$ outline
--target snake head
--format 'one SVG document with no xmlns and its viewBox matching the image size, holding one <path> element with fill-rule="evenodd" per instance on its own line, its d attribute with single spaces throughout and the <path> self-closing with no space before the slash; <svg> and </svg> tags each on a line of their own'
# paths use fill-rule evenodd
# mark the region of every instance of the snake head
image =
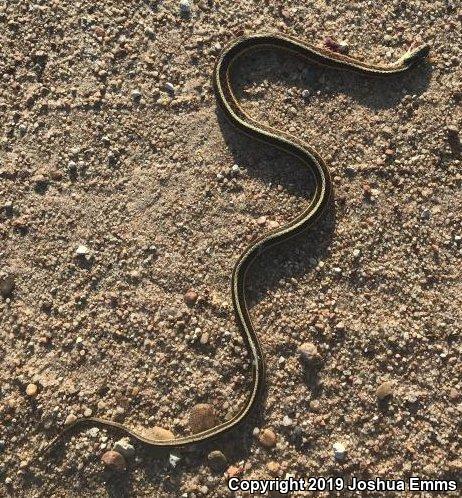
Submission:
<svg viewBox="0 0 462 498">
<path fill-rule="evenodd" d="M 421 61 L 427 58 L 429 54 L 430 50 L 430 46 L 427 44 L 423 44 L 411 49 L 407 52 L 399 59 L 399 63 L 406 65 L 411 65 Z"/>
</svg>

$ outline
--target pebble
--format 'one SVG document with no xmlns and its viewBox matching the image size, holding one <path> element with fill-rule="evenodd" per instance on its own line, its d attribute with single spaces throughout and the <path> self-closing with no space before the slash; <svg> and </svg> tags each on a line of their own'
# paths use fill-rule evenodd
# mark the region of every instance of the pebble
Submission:
<svg viewBox="0 0 462 498">
<path fill-rule="evenodd" d="M 380 384 L 376 390 L 376 396 L 379 401 L 382 401 L 392 396 L 394 391 L 394 383 L 391 381 L 386 381 L 381 384 Z"/>
<path fill-rule="evenodd" d="M 307 365 L 317 363 L 321 360 L 321 356 L 315 344 L 311 343 L 304 343 L 299 346 L 298 350 L 297 350 L 300 355 L 301 361 Z"/>
<path fill-rule="evenodd" d="M 321 408 L 321 404 L 319 400 L 315 399 L 309 402 L 309 407 L 311 411 L 315 412 L 319 412 Z"/>
<path fill-rule="evenodd" d="M 457 401 L 460 397 L 460 393 L 457 389 L 453 388 L 451 388 L 449 392 L 449 399 L 452 401 Z"/>
<path fill-rule="evenodd" d="M 278 475 L 280 471 L 280 464 L 274 461 L 269 461 L 266 466 L 269 472 L 274 476 Z"/>
<path fill-rule="evenodd" d="M 348 53 L 349 49 L 349 48 L 348 44 L 344 41 L 340 41 L 340 42 L 330 37 L 325 37 L 324 42 L 325 46 L 332 51 L 344 54 Z"/>
<path fill-rule="evenodd" d="M 357 168 L 353 166 L 350 165 L 345 168 L 346 173 L 351 176 L 355 175 L 357 172 Z"/>
<path fill-rule="evenodd" d="M 133 458 L 135 454 L 135 448 L 130 442 L 129 438 L 123 438 L 115 442 L 113 449 L 116 452 L 120 453 L 124 458 L 128 460 Z"/>
<path fill-rule="evenodd" d="M 192 409 L 190 413 L 189 420 L 189 425 L 193 433 L 198 433 L 214 427 L 217 425 L 217 418 L 214 411 L 213 407 L 209 404 L 196 404 Z"/>
<path fill-rule="evenodd" d="M 210 467 L 214 470 L 218 472 L 223 470 L 227 467 L 228 463 L 226 456 L 220 451 L 216 450 L 211 452 L 210 452 L 207 457 Z"/>
<path fill-rule="evenodd" d="M 192 8 L 192 4 L 191 0 L 180 0 L 180 14 L 184 16 L 190 16 L 191 14 Z"/>
<path fill-rule="evenodd" d="M 174 434 L 170 430 L 157 426 L 155 426 L 145 431 L 146 436 L 152 439 L 159 440 L 170 440 L 175 438 Z"/>
<path fill-rule="evenodd" d="M 0 294 L 1 294 L 3 298 L 7 298 L 11 296 L 15 288 L 15 277 L 12 275 L 8 275 L 0 279 Z"/>
<path fill-rule="evenodd" d="M 4 203 L 3 207 L 6 213 L 10 215 L 13 213 L 13 203 L 10 201 L 8 201 Z"/>
<path fill-rule="evenodd" d="M 170 93 L 174 93 L 175 92 L 175 88 L 173 84 L 171 82 L 167 82 L 165 85 L 165 89 Z"/>
<path fill-rule="evenodd" d="M 209 334 L 207 332 L 203 332 L 200 338 L 200 344 L 202 345 L 206 345 L 208 343 L 209 339 Z"/>
<path fill-rule="evenodd" d="M 344 460 L 346 455 L 346 448 L 343 443 L 337 442 L 333 444 L 333 446 L 334 456 L 336 460 Z"/>
<path fill-rule="evenodd" d="M 226 471 L 226 476 L 229 478 L 236 477 L 244 473 L 244 467 L 242 466 L 230 466 Z"/>
<path fill-rule="evenodd" d="M 75 252 L 76 256 L 85 256 L 89 254 L 90 252 L 89 248 L 83 245 L 79 245 L 76 250 Z"/>
<path fill-rule="evenodd" d="M 64 422 L 64 425 L 67 426 L 71 425 L 77 421 L 77 417 L 73 414 L 69 414 L 66 418 Z"/>
<path fill-rule="evenodd" d="M 116 451 L 111 450 L 106 452 L 102 455 L 101 462 L 107 467 L 113 470 L 120 471 L 125 470 L 126 466 L 126 462 L 124 457 L 120 453 Z"/>
<path fill-rule="evenodd" d="M 185 303 L 189 306 L 193 306 L 196 304 L 198 297 L 198 293 L 192 289 L 190 289 L 185 293 L 184 298 Z"/>
<path fill-rule="evenodd" d="M 257 224 L 261 226 L 264 226 L 266 224 L 267 220 L 266 216 L 260 216 L 256 221 Z"/>
<path fill-rule="evenodd" d="M 293 423 L 292 419 L 289 416 L 285 415 L 282 421 L 282 425 L 285 427 L 290 427 Z"/>
<path fill-rule="evenodd" d="M 140 99 L 142 94 L 141 95 L 141 91 L 137 89 L 136 89 L 131 92 L 131 94 L 133 99 L 136 100 Z"/>
<path fill-rule="evenodd" d="M 353 254 L 352 252 L 354 258 L 358 258 L 359 257 L 361 253 L 360 249 L 357 249 L 357 248 L 353 250 Z"/>
<path fill-rule="evenodd" d="M 267 428 L 265 429 L 264 429 L 259 432 L 258 439 L 261 445 L 267 448 L 271 448 L 275 446 L 277 441 L 277 436 L 271 429 Z"/>
<path fill-rule="evenodd" d="M 32 397 L 36 397 L 36 396 L 38 393 L 38 386 L 35 384 L 34 384 L 30 383 L 32 384 L 28 384 L 26 388 L 26 392 L 27 396 Z"/>
<path fill-rule="evenodd" d="M 310 96 L 310 91 L 308 89 L 304 89 L 301 93 L 302 98 L 304 99 L 308 99 Z"/>
<path fill-rule="evenodd" d="M 92 409 L 88 408 L 86 408 L 83 413 L 84 417 L 91 417 L 92 413 Z"/>
<path fill-rule="evenodd" d="M 181 459 L 180 457 L 174 454 L 170 454 L 169 457 L 169 462 L 171 466 L 175 468 Z"/>
</svg>

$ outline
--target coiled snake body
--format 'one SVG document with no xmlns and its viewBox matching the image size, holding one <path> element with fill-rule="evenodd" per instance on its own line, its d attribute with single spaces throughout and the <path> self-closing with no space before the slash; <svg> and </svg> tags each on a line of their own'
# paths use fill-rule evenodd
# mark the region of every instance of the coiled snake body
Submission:
<svg viewBox="0 0 462 498">
<path fill-rule="evenodd" d="M 291 237 L 310 227 L 326 205 L 332 192 L 332 185 L 327 168 L 321 156 L 311 147 L 299 139 L 283 131 L 274 129 L 255 121 L 244 112 L 234 96 L 231 84 L 231 69 L 241 55 L 251 50 L 262 48 L 273 48 L 293 54 L 315 64 L 340 69 L 352 70 L 370 76 L 386 76 L 406 71 L 417 63 L 425 59 L 429 52 L 429 46 L 423 45 L 406 53 L 395 63 L 388 65 L 373 64 L 317 47 L 306 44 L 295 38 L 280 34 L 257 34 L 237 38 L 223 51 L 216 63 L 213 75 L 213 83 L 217 101 L 227 119 L 238 129 L 251 137 L 274 146 L 298 158 L 310 169 L 315 181 L 315 191 L 310 203 L 305 210 L 287 224 L 262 236 L 253 242 L 241 255 L 234 268 L 231 279 L 232 287 L 232 298 L 237 320 L 245 345 L 250 352 L 252 360 L 252 387 L 244 406 L 231 419 L 203 432 L 170 440 L 154 440 L 128 428 L 123 424 L 100 418 L 92 417 L 81 418 L 66 428 L 44 448 L 44 453 L 53 448 L 62 437 L 87 426 L 99 426 L 116 429 L 147 445 L 172 449 L 200 443 L 225 434 L 241 425 L 252 411 L 263 391 L 265 379 L 265 367 L 261 347 L 250 318 L 246 302 L 244 289 L 246 273 L 254 258 L 268 247 Z"/>
</svg>

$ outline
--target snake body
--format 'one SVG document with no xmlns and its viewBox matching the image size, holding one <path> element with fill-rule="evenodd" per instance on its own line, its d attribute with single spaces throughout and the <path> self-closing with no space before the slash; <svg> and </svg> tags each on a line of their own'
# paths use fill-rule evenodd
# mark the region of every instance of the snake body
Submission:
<svg viewBox="0 0 462 498">
<path fill-rule="evenodd" d="M 252 387 L 244 406 L 230 419 L 214 427 L 195 434 L 168 440 L 152 439 L 117 422 L 95 417 L 86 417 L 80 418 L 60 432 L 45 448 L 44 453 L 54 447 L 62 437 L 88 426 L 98 426 L 115 429 L 147 445 L 154 447 L 173 449 L 201 443 L 229 432 L 241 425 L 252 411 L 262 394 L 265 383 L 265 364 L 259 340 L 253 327 L 246 302 L 244 287 L 246 279 L 246 274 L 252 262 L 262 251 L 275 244 L 286 240 L 309 228 L 322 212 L 329 200 L 333 189 L 328 170 L 320 154 L 301 140 L 281 130 L 277 130 L 255 121 L 245 113 L 236 100 L 231 84 L 231 74 L 233 66 L 242 55 L 251 50 L 266 48 L 272 48 L 293 54 L 315 64 L 333 68 L 351 70 L 370 76 L 386 76 L 404 72 L 425 58 L 429 52 L 429 46 L 423 45 L 408 52 L 395 63 L 387 65 L 374 64 L 307 44 L 295 38 L 281 34 L 256 34 L 237 38 L 226 47 L 217 60 L 213 75 L 213 85 L 218 104 L 229 122 L 246 135 L 274 146 L 294 156 L 307 166 L 315 179 L 315 192 L 308 206 L 294 219 L 285 225 L 267 233 L 254 241 L 241 255 L 234 268 L 231 279 L 232 300 L 239 328 L 252 359 Z"/>
</svg>

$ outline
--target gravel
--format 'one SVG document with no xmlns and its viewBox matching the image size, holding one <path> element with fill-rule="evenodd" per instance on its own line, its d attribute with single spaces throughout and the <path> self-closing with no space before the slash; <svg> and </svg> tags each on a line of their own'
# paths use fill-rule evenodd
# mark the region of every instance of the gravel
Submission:
<svg viewBox="0 0 462 498">
<path fill-rule="evenodd" d="M 208 467 L 207 454 L 219 449 L 228 458 L 228 472 L 247 477 L 325 475 L 400 478 L 408 474 L 441 479 L 460 468 L 460 422 L 461 310 L 461 83 L 460 12 L 449 2 L 274 2 L 196 1 L 188 17 L 181 16 L 179 0 L 159 2 L 3 2 L 0 7 L 2 57 L 0 61 L 0 267 L 1 439 L 5 441 L 0 479 L 11 496 L 199 496 L 204 485 L 208 496 L 226 496 L 226 477 Z M 349 54 L 379 63 L 394 61 L 415 42 L 431 43 L 433 63 L 387 80 L 316 68 L 305 62 L 268 51 L 249 55 L 234 68 L 235 88 L 243 109 L 256 120 L 287 131 L 315 147 L 327 162 L 334 184 L 333 204 L 310 231 L 258 257 L 248 274 L 247 299 L 267 364 L 269 386 L 260 421 L 253 420 L 211 447 L 183 454 L 174 472 L 166 455 L 157 459 L 133 442 L 137 452 L 127 471 L 115 477 L 99 461 L 121 436 L 117 431 L 80 431 L 65 439 L 62 455 L 37 457 L 41 448 L 61 430 L 70 413 L 79 418 L 87 413 L 124 423 L 144 433 L 158 424 L 180 437 L 192 433 L 188 417 L 196 404 L 210 404 L 218 422 L 236 414 L 250 392 L 252 365 L 232 313 L 229 280 L 234 264 L 249 242 L 296 216 L 307 204 L 314 186 L 310 175 L 295 159 L 233 132 L 216 106 L 210 79 L 218 54 L 236 35 L 262 31 L 282 31 L 323 47 L 325 37 L 348 43 Z M 314 343 L 322 356 L 321 368 L 302 371 L 296 350 L 303 343 Z M 271 427 L 278 444 L 267 451 L 251 433 L 254 426 Z M 377 388 L 390 378 L 396 383 L 391 404 L 377 403 Z M 335 462 L 331 444 L 348 441 L 348 458 Z M 199 295 L 194 305 L 188 306 L 183 297 L 190 288 Z M 29 382 L 39 387 L 35 399 L 24 394 Z M 74 253 L 81 243 L 91 253 L 80 258 Z M 5 293 L 2 282 L 13 275 L 13 286 Z M 297 426 L 303 430 L 301 438 L 292 436 Z M 287 415 L 293 425 L 281 424 Z"/>
<path fill-rule="evenodd" d="M 123 456 L 119 452 L 110 450 L 104 453 L 101 458 L 102 463 L 108 468 L 115 471 L 122 471 L 126 469 L 126 462 Z"/>
</svg>

